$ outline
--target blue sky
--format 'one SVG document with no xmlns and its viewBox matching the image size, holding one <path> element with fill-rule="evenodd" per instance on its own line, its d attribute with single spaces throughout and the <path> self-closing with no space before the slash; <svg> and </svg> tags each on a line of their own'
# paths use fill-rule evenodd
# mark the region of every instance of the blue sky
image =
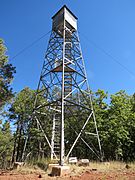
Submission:
<svg viewBox="0 0 135 180">
<path fill-rule="evenodd" d="M 39 41 L 26 51 L 15 58 L 12 59 L 17 53 L 37 39 L 51 30 L 51 18 L 65 3 L 69 8 L 78 18 L 78 29 L 80 37 L 82 50 L 88 76 L 88 79 L 92 90 L 102 89 L 109 92 L 111 94 L 123 89 L 129 94 L 133 94 L 135 91 L 135 76 L 130 73 L 131 72 L 135 75 L 135 0 L 68 0 L 22 0 L 0 0 L 0 37 L 3 38 L 8 49 L 7 53 L 10 58 L 10 62 L 16 67 L 17 73 L 15 74 L 15 78 L 12 85 L 15 92 L 17 92 L 27 86 L 36 90 L 38 82 L 49 38 L 49 35 Z M 122 67 L 123 64 L 127 70 Z M 109 55 L 111 55 L 111 59 Z"/>
</svg>

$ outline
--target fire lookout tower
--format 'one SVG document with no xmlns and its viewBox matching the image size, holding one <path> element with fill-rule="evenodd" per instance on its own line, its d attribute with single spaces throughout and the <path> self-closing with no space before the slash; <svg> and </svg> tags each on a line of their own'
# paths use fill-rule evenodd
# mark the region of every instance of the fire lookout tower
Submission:
<svg viewBox="0 0 135 180">
<path fill-rule="evenodd" d="M 84 62 L 80 45 L 80 42 L 77 31 L 77 17 L 64 5 L 52 18 L 52 29 L 41 73 L 36 96 L 35 100 L 34 111 L 34 117 L 38 123 L 42 131 L 41 120 L 37 119 L 39 114 L 48 111 L 47 118 L 51 119 L 52 127 L 51 136 L 50 140 L 45 133 L 45 137 L 51 150 L 51 159 L 59 159 L 60 165 L 64 164 L 65 159 L 67 159 L 72 152 L 78 140 L 81 139 L 84 144 L 94 153 L 94 151 L 86 141 L 82 138 L 82 134 L 93 136 L 93 138 L 97 139 L 97 144 L 99 155 L 101 152 L 101 147 L 94 113 L 92 103 L 91 96 L 86 73 Z M 90 132 L 84 132 L 89 122 L 92 122 L 90 126 L 93 126 L 94 131 Z M 71 136 L 68 133 L 68 129 L 72 129 L 74 138 L 74 141 L 70 142 L 70 139 L 66 138 Z M 44 102 L 37 103 L 40 96 L 44 97 Z M 77 128 L 73 127 L 73 124 L 75 124 Z M 68 146 L 68 150 L 69 151 L 64 147 Z M 89 131 L 89 129 L 86 130 Z"/>
</svg>

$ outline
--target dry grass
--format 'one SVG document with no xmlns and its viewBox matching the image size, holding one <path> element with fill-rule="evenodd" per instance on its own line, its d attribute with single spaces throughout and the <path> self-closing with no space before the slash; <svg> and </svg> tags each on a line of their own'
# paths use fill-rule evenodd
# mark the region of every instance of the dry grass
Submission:
<svg viewBox="0 0 135 180">
<path fill-rule="evenodd" d="M 97 163 L 94 162 L 90 164 L 91 169 L 92 168 L 96 168 L 98 171 L 102 171 L 104 172 L 109 171 L 107 172 L 114 171 L 118 171 L 133 170 L 134 172 L 135 168 L 135 163 L 129 163 L 127 164 L 123 162 L 113 161 L 109 162 Z"/>
<path fill-rule="evenodd" d="M 127 173 L 132 174 L 132 172 L 135 173 L 135 163 L 129 163 L 127 167 L 125 163 L 121 162 L 111 161 L 113 162 L 90 162 L 89 166 L 84 167 L 84 166 L 73 165 L 69 165 L 70 167 L 71 173 L 68 175 L 72 177 L 75 176 L 77 176 L 85 173 L 86 172 L 94 173 L 95 174 L 99 173 L 103 174 L 104 177 L 108 176 L 108 174 L 117 174 L 119 175 L 119 179 L 124 180 L 122 176 L 123 173 Z M 50 177 L 48 177 L 48 174 L 51 173 L 51 169 L 46 170 L 48 171 L 41 170 L 38 166 L 34 165 L 24 165 L 17 170 L 13 170 L 13 173 L 26 174 L 34 174 L 38 175 L 41 174 L 44 179 L 53 179 Z M 55 179 L 55 178 L 56 177 L 52 178 Z M 58 176 L 57 179 L 59 179 Z"/>
<path fill-rule="evenodd" d="M 25 165 L 23 166 L 22 166 L 16 169 L 12 170 L 13 173 L 26 174 L 45 174 L 45 170 L 44 172 L 42 169 L 35 165 L 34 166 L 30 165 Z"/>
<path fill-rule="evenodd" d="M 135 172 L 135 163 L 129 163 L 127 164 L 123 162 L 112 161 L 110 162 L 90 162 L 89 166 L 83 167 L 84 166 L 70 165 L 71 173 L 73 175 L 75 175 L 83 173 L 87 171 L 93 171 L 106 173 L 115 172 L 117 173 L 122 172 Z"/>
</svg>

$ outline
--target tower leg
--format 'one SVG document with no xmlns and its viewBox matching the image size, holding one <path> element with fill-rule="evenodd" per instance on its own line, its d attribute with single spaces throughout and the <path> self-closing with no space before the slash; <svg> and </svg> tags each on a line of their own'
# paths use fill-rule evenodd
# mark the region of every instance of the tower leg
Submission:
<svg viewBox="0 0 135 180">
<path fill-rule="evenodd" d="M 63 55 L 62 70 L 62 99 L 61 114 L 61 130 L 60 128 L 61 132 L 61 138 L 60 153 L 60 161 L 59 163 L 62 167 L 64 164 L 64 75 L 65 69 L 64 71 L 65 67 L 65 63 L 64 65 L 65 61 L 65 20 L 64 20 L 63 39 Z"/>
</svg>

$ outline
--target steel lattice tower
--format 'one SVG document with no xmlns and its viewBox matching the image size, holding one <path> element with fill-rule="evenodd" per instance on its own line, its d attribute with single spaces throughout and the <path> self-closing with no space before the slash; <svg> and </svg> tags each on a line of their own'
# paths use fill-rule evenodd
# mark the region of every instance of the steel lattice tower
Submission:
<svg viewBox="0 0 135 180">
<path fill-rule="evenodd" d="M 97 139 L 98 149 L 99 147 L 99 153 L 101 153 L 101 147 L 94 113 L 92 103 L 89 85 L 88 84 L 86 72 L 78 35 L 77 30 L 77 17 L 64 5 L 52 18 L 53 24 L 48 46 L 45 57 L 41 73 L 36 96 L 35 100 L 34 111 L 34 117 L 38 124 L 39 128 L 43 131 L 41 124 L 38 118 L 41 109 L 49 112 L 49 116 L 52 122 L 52 136 L 50 140 L 49 139 L 44 132 L 45 137 L 48 143 L 51 150 L 51 159 L 56 158 L 60 159 L 60 165 L 63 165 L 65 157 L 68 158 L 74 147 L 79 138 L 94 152 L 94 151 L 86 142 L 81 136 L 86 126 L 90 120 L 93 121 L 95 132 L 89 132 L 93 137 Z M 75 139 L 69 151 L 65 156 L 64 129 L 64 125 L 69 123 L 72 127 L 72 120 L 79 124 L 78 116 L 80 115 L 75 112 L 81 112 L 85 117 L 80 132 L 75 131 Z M 45 101 L 40 104 L 41 105 L 37 104 L 37 100 L 39 96 L 44 96 Z"/>
</svg>

